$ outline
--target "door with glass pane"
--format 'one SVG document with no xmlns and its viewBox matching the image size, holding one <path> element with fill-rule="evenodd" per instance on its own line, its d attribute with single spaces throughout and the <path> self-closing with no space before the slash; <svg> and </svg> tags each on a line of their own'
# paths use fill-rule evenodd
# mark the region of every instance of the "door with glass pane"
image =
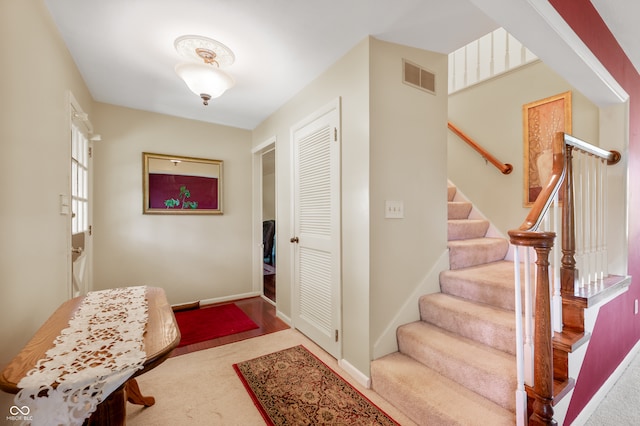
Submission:
<svg viewBox="0 0 640 426">
<path fill-rule="evenodd" d="M 84 295 L 90 290 L 89 273 L 91 255 L 90 194 L 90 167 L 91 147 L 85 131 L 83 131 L 82 126 L 72 122 L 71 129 L 71 209 L 72 217 L 71 221 L 72 241 L 72 284 L 71 293 L 72 297 Z"/>
</svg>

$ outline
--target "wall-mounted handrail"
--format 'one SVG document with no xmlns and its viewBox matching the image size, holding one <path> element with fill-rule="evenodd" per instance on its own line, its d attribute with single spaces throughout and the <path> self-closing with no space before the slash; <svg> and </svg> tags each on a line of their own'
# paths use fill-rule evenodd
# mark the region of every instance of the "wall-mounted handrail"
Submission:
<svg viewBox="0 0 640 426">
<path fill-rule="evenodd" d="M 512 172 L 513 168 L 511 164 L 507 163 L 503 163 L 498 160 L 492 155 L 471 138 L 450 122 L 448 122 L 448 128 L 458 136 L 480 154 L 484 159 L 488 161 L 501 171 L 504 174 L 508 174 Z"/>
</svg>

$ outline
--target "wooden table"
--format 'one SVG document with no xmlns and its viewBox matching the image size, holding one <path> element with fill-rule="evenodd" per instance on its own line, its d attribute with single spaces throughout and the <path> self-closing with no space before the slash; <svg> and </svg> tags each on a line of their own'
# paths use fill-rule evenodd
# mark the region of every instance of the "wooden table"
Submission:
<svg viewBox="0 0 640 426">
<path fill-rule="evenodd" d="M 104 400 L 86 423 L 92 425 L 124 425 L 126 414 L 126 400 L 135 404 L 150 406 L 155 403 L 154 397 L 144 397 L 140 392 L 135 377 L 148 371 L 162 363 L 179 343 L 180 339 L 180 333 L 171 307 L 168 303 L 164 290 L 160 288 L 147 287 L 146 294 L 148 302 L 148 319 L 144 337 L 144 343 L 147 356 L 142 369 L 137 371 L 126 383 Z M 36 365 L 37 361 L 43 358 L 47 350 L 53 347 L 53 342 L 63 329 L 67 328 L 69 321 L 82 302 L 83 297 L 77 297 L 62 304 L 41 327 L 21 351 L 5 368 L 0 375 L 0 389 L 10 393 L 18 393 L 20 389 L 17 385 L 24 376 Z"/>
</svg>

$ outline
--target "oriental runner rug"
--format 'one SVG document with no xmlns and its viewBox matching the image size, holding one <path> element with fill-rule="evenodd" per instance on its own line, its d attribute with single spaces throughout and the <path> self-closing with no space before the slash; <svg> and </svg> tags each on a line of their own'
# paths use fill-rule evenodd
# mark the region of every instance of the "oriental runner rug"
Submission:
<svg viewBox="0 0 640 426">
<path fill-rule="evenodd" d="M 174 313 L 181 335 L 181 340 L 178 347 L 180 347 L 242 332 L 260 327 L 240 309 L 237 305 L 231 303 L 229 304 L 219 305 L 190 310 L 178 311 Z"/>
<path fill-rule="evenodd" d="M 268 425 L 399 425 L 395 421 L 354 388 L 303 346 L 297 346 L 232 365 Z"/>
</svg>

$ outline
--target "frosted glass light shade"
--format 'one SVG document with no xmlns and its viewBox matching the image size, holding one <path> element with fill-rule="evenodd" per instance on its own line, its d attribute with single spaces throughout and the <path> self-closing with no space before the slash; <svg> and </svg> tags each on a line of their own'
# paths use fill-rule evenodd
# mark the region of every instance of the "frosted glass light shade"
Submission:
<svg viewBox="0 0 640 426">
<path fill-rule="evenodd" d="M 207 95 L 211 98 L 215 98 L 220 96 L 227 90 L 235 85 L 235 81 L 230 75 L 216 67 L 208 64 L 188 63 L 182 63 L 175 66 L 175 72 L 182 78 L 190 90 L 199 96 Z"/>
</svg>

